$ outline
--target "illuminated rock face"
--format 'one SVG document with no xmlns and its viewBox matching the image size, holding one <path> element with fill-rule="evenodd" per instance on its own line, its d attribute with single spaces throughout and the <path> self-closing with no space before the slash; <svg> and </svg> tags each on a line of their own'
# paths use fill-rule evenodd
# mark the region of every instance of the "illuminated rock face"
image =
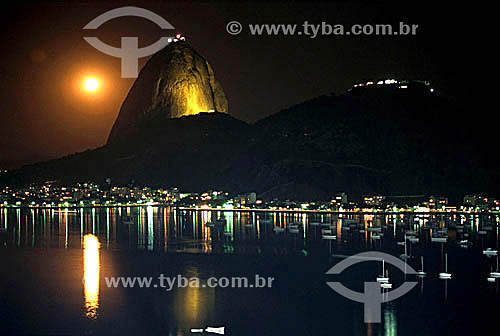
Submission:
<svg viewBox="0 0 500 336">
<path fill-rule="evenodd" d="M 227 113 L 228 109 L 227 100 L 220 84 L 215 78 L 213 70 L 206 60 L 185 42 L 180 41 L 170 44 L 151 58 L 143 68 L 121 107 L 118 117 L 109 136 L 108 143 L 116 142 L 139 130 L 143 125 L 152 120 L 156 122 L 164 118 L 174 118 L 206 112 L 220 112 Z"/>
</svg>

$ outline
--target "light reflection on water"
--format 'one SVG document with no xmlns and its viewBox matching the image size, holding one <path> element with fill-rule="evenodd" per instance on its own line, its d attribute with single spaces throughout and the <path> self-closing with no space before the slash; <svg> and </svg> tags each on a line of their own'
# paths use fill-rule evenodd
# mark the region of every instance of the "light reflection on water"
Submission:
<svg viewBox="0 0 500 336">
<path fill-rule="evenodd" d="M 96 319 L 98 315 L 99 301 L 99 291 L 100 269 L 100 261 L 99 252 L 100 244 L 98 238 L 91 234 L 86 234 L 83 239 L 83 279 L 84 293 L 85 315 L 90 319 Z"/>
<path fill-rule="evenodd" d="M 385 305 L 384 306 L 384 310 L 383 312 L 384 316 L 385 332 L 385 336 L 395 336 L 398 334 L 397 331 L 397 325 L 396 310 L 392 302 L 390 302 Z"/>
<path fill-rule="evenodd" d="M 307 250 L 310 256 L 328 256 L 328 250 L 341 254 L 350 254 L 373 249 L 400 255 L 404 249 L 396 243 L 403 239 L 405 231 L 416 231 L 421 242 L 409 245 L 409 253 L 416 256 L 413 266 L 420 267 L 420 255 L 424 255 L 428 277 L 419 281 L 414 300 L 437 300 L 437 306 L 456 301 L 461 292 L 459 285 L 468 288 L 477 288 L 478 284 L 498 298 L 498 281 L 494 284 L 485 283 L 484 272 L 495 266 L 495 260 L 485 258 L 480 252 L 488 247 L 498 247 L 498 215 L 490 218 L 473 215 L 423 216 L 412 218 L 400 215 L 335 215 L 276 212 L 272 213 L 217 211 L 186 211 L 168 207 L 148 207 L 72 209 L 0 209 L 0 226 L 9 229 L 8 249 L 21 251 L 25 249 L 50 248 L 67 251 L 83 249 L 83 264 L 80 254 L 77 262 L 83 269 L 83 301 L 85 318 L 94 321 L 102 320 L 105 306 L 116 306 L 133 314 L 141 314 L 135 306 L 135 301 L 122 292 L 112 291 L 103 285 L 103 277 L 107 275 L 125 275 L 130 273 L 117 274 L 107 271 L 103 273 L 103 268 L 126 269 L 127 259 L 117 262 L 114 258 L 116 252 L 138 252 L 150 255 L 152 275 L 157 276 L 159 272 L 174 270 L 187 277 L 200 277 L 205 279 L 221 266 L 206 265 L 202 262 L 176 268 L 167 260 L 162 259 L 166 252 L 178 252 L 198 254 L 230 254 L 250 256 L 261 255 L 272 257 L 300 255 L 301 251 Z M 169 319 L 175 321 L 174 326 L 168 328 L 175 334 L 189 334 L 189 328 L 203 327 L 202 322 L 212 319 L 220 304 L 228 309 L 240 299 L 238 291 L 226 298 L 220 291 L 210 288 L 197 288 L 188 286 L 171 293 L 142 291 L 140 295 L 152 295 L 138 307 L 155 307 L 145 314 L 153 320 Z M 398 335 L 407 321 L 402 324 L 398 313 L 406 308 L 391 301 L 383 306 L 382 325 L 362 325 L 360 334 L 373 335 Z M 450 253 L 450 267 L 455 277 L 448 282 L 432 278 L 442 269 L 443 253 Z M 272 307 L 277 301 L 281 310 L 287 311 L 292 320 L 298 316 L 310 316 L 295 311 L 275 293 L 266 304 Z M 265 301 L 268 294 L 254 298 L 253 293 L 241 299 L 240 315 L 262 309 L 256 302 L 249 309 L 244 305 L 252 300 Z M 472 281 L 461 283 L 470 266 L 461 268 L 461 261 L 469 265 L 484 264 Z M 312 223 L 326 224 L 338 238 L 332 243 L 321 240 L 321 227 Z M 448 227 L 449 242 L 444 244 L 434 243 L 429 238 Z M 474 244 L 472 249 L 461 249 L 456 243 L 463 239 L 470 240 Z M 225 219 L 225 227 L 217 229 L 206 224 L 221 218 Z M 382 239 L 373 239 L 376 233 L 368 228 L 381 228 L 383 235 Z M 293 234 L 287 229 L 292 223 L 300 226 L 300 232 Z M 307 304 L 306 294 L 294 299 L 296 304 Z M 223 321 L 229 311 L 216 314 L 218 321 Z M 265 315 L 277 314 L 272 308 L 264 307 Z M 285 232 L 278 234 L 273 231 L 273 227 L 285 228 Z M 130 216 L 132 223 L 124 224 L 124 216 Z M 344 300 L 336 296 L 336 304 L 345 304 Z M 247 266 L 235 266 L 242 273 Z M 142 262 L 130 261 L 134 265 L 141 267 Z M 282 276 L 288 276 L 289 269 L 284 269 Z M 318 324 L 319 318 L 308 317 Z M 331 295 L 335 293 L 325 292 L 321 296 Z M 332 265 L 325 264 L 324 271 Z M 67 265 L 75 261 L 68 259 Z M 317 289 L 306 289 L 314 293 Z M 324 303 L 319 297 L 316 302 Z M 292 288 L 300 293 L 301 289 Z"/>
<path fill-rule="evenodd" d="M 499 216 L 459 215 L 455 214 L 435 215 L 344 214 L 314 214 L 281 212 L 195 211 L 180 210 L 175 208 L 146 206 L 141 207 L 65 209 L 24 209 L 1 208 L 0 225 L 8 229 L 10 247 L 27 247 L 81 248 L 84 235 L 89 233 L 97 236 L 106 249 L 117 250 L 132 249 L 153 251 L 203 253 L 224 253 L 252 255 L 265 253 L 274 255 L 295 254 L 305 250 L 321 249 L 322 239 L 322 229 L 331 229 L 337 239 L 334 245 L 338 250 L 355 246 L 370 249 L 381 249 L 402 240 L 406 231 L 411 231 L 419 235 L 421 241 L 416 245 L 421 247 L 430 245 L 430 238 L 447 229 L 449 224 L 453 224 L 446 233 L 450 242 L 469 240 L 478 243 L 484 248 L 498 246 L 497 231 Z M 216 220 L 223 220 L 226 225 L 213 227 L 207 224 Z M 288 229 L 291 224 L 299 227 L 298 233 Z M 280 228 L 285 231 L 278 235 L 272 228 Z M 130 218 L 127 225 L 123 218 Z M 455 230 L 454 225 L 463 226 Z"/>
</svg>

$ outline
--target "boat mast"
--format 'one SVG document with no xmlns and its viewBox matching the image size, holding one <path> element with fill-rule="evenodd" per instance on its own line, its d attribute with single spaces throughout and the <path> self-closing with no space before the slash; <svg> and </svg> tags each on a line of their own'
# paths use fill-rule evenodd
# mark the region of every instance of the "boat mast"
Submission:
<svg viewBox="0 0 500 336">
<path fill-rule="evenodd" d="M 405 252 L 405 256 L 407 256 L 407 241 L 406 232 L 404 236 L 405 242 L 404 240 Z"/>
</svg>

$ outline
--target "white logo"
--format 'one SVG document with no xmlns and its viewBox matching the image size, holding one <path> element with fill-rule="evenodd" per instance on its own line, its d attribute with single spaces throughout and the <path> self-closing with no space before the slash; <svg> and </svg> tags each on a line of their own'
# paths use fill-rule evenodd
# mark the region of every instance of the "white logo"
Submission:
<svg viewBox="0 0 500 336">
<path fill-rule="evenodd" d="M 162 37 L 155 43 L 143 48 L 138 48 L 138 37 L 121 37 L 121 48 L 113 47 L 104 43 L 96 37 L 83 37 L 87 42 L 99 51 L 114 57 L 121 58 L 121 74 L 122 78 L 138 78 L 138 59 L 144 57 L 154 54 L 169 44 L 169 37 Z M 145 18 L 155 23 L 162 29 L 175 29 L 172 25 L 160 16 L 148 10 L 141 8 L 128 6 L 111 10 L 100 15 L 87 24 L 83 29 L 96 29 L 104 23 L 112 19 L 125 16 L 135 16 Z"/>
</svg>

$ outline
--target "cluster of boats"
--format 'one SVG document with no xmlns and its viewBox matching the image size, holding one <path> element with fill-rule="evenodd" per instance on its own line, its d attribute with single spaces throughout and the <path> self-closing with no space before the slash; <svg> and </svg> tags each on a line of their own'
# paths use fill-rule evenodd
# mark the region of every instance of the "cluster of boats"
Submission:
<svg viewBox="0 0 500 336">
<path fill-rule="evenodd" d="M 403 236 L 401 241 L 396 241 L 397 245 L 404 246 L 404 253 L 400 254 L 399 258 L 406 262 L 414 258 L 411 254 L 412 246 L 422 241 L 427 242 L 444 244 L 449 242 L 449 236 L 453 237 L 453 241 L 460 247 L 467 248 L 472 245 L 471 234 L 482 235 L 496 227 L 496 223 L 482 223 L 482 225 L 466 225 L 462 222 L 425 219 L 417 216 L 397 219 L 378 225 L 372 220 L 365 221 L 361 219 L 343 218 L 339 221 L 328 219 L 310 220 L 307 225 L 300 221 L 291 221 L 283 227 L 272 225 L 275 221 L 271 218 L 259 216 L 257 221 L 249 220 L 242 225 L 247 228 L 252 228 L 257 223 L 265 226 L 275 234 L 287 233 L 293 235 L 297 235 L 307 230 L 309 234 L 331 242 L 337 240 L 338 229 L 348 237 L 356 233 L 362 233 L 369 239 L 377 241 L 383 239 L 385 234 L 389 234 L 395 238 Z M 232 236 L 233 232 L 227 231 L 227 220 L 223 217 L 213 219 L 204 225 L 213 229 L 212 233 L 222 236 Z M 487 281 L 494 282 L 500 278 L 497 250 L 490 248 L 483 250 L 483 254 L 488 257 L 497 257 L 496 271 L 492 265 Z M 392 288 L 388 271 L 385 266 L 385 261 L 382 261 L 382 271 L 376 278 L 377 282 L 385 289 Z M 448 271 L 448 256 L 446 252 L 442 257 L 442 268 L 438 278 L 446 280 L 452 279 L 452 273 Z M 415 274 L 419 277 L 424 277 L 428 275 L 424 270 L 424 257 L 420 256 L 420 269 Z M 120 219 L 124 225 L 134 225 L 134 220 L 129 216 L 124 216 Z M 7 233 L 0 230 L 0 242 Z M 449 230 L 455 231 L 450 234 Z"/>
<path fill-rule="evenodd" d="M 329 240 L 334 240 L 338 237 L 332 233 L 336 231 L 336 226 L 329 223 L 311 222 L 309 225 L 320 230 L 322 239 Z M 275 234 L 279 234 L 287 232 L 291 234 L 298 234 L 303 231 L 304 228 L 302 223 L 298 222 L 292 222 L 283 227 L 277 226 L 273 226 L 272 230 Z M 215 229 L 224 230 L 226 223 L 226 219 L 215 219 L 208 222 L 204 226 Z M 260 218 L 259 223 L 264 225 L 268 224 L 272 224 L 272 220 L 265 218 Z M 254 225 L 250 222 L 244 225 L 245 227 L 250 228 Z M 231 235 L 228 231 L 226 235 Z"/>
<path fill-rule="evenodd" d="M 490 248 L 482 252 L 487 256 L 497 256 L 496 261 L 496 270 L 494 271 L 492 265 L 491 270 L 487 278 L 487 282 L 496 282 L 497 279 L 500 279 L 499 262 L 497 251 Z M 376 281 L 380 284 L 381 288 L 386 289 L 392 288 L 392 284 L 390 281 L 389 273 L 387 269 L 385 269 L 385 262 L 386 261 L 382 260 L 382 270 L 381 274 L 376 277 Z M 445 261 L 444 264 L 444 271 L 439 273 L 439 279 L 446 280 L 452 280 L 452 274 L 448 270 L 448 256 L 446 253 L 444 256 Z M 425 257 L 421 256 L 421 265 L 420 269 L 416 272 L 416 276 L 422 278 L 427 276 L 427 274 L 424 270 L 424 258 Z"/>
<path fill-rule="evenodd" d="M 309 225 L 313 228 L 319 229 L 321 234 L 322 239 L 329 240 L 336 240 L 337 236 L 332 233 L 336 231 L 336 225 L 333 225 L 327 222 L 310 222 Z M 303 227 L 301 223 L 292 223 L 287 226 L 289 232 L 293 234 L 294 233 L 299 233 L 301 228 Z M 285 230 L 283 228 L 273 227 L 274 232 L 284 232 Z"/>
<path fill-rule="evenodd" d="M 205 224 L 207 227 L 215 229 L 221 232 L 222 232 L 223 235 L 228 237 L 233 235 L 232 234 L 232 233 L 228 231 L 225 231 L 226 221 L 225 219 L 221 218 L 217 219 L 215 219 Z"/>
<path fill-rule="evenodd" d="M 496 256 L 496 271 L 493 271 L 493 266 L 491 266 L 491 270 L 489 276 L 487 277 L 487 281 L 490 282 L 495 282 L 497 278 L 498 280 L 500 277 L 499 264 L 498 255 L 498 251 L 491 248 L 487 248 L 489 249 L 483 250 L 483 254 L 488 257 L 492 257 Z"/>
<path fill-rule="evenodd" d="M 404 246 L 404 253 L 400 254 L 399 258 L 406 262 L 413 258 L 407 247 L 419 242 L 424 237 L 430 237 L 430 242 L 443 244 L 448 243 L 450 234 L 455 237 L 454 243 L 463 248 L 467 248 L 473 245 L 470 239 L 472 233 L 476 234 L 480 236 L 486 234 L 494 229 L 495 224 L 488 223 L 481 225 L 467 226 L 459 222 L 455 222 L 451 221 L 446 223 L 435 221 L 426 221 L 425 225 L 419 225 L 422 223 L 414 223 L 413 220 L 406 219 L 405 221 L 399 219 L 385 226 L 388 230 L 390 226 L 394 228 L 394 237 L 396 237 L 396 226 L 403 231 L 404 237 L 402 241 L 398 241 L 396 245 Z M 380 240 L 384 235 L 384 229 L 380 226 L 373 226 L 374 222 L 362 223 L 357 223 L 354 221 L 345 220 L 341 231 L 358 231 L 361 233 L 370 232 L 368 237 L 374 240 Z M 482 251 L 483 255 L 490 257 L 497 257 L 496 271 L 492 267 L 487 278 L 488 282 L 494 282 L 500 278 L 499 265 L 497 250 L 492 248 L 488 248 Z M 382 259 L 382 272 L 376 277 L 376 281 L 380 284 L 381 288 L 386 289 L 392 288 L 388 270 L 385 267 L 385 261 Z M 439 279 L 446 280 L 452 279 L 453 275 L 448 269 L 448 254 L 445 252 L 441 271 L 438 275 Z M 427 274 L 424 270 L 424 257 L 420 256 L 420 269 L 416 272 L 416 276 L 426 278 Z M 416 217 L 414 222 L 422 220 Z M 449 233 L 449 229 L 456 232 Z"/>
</svg>

